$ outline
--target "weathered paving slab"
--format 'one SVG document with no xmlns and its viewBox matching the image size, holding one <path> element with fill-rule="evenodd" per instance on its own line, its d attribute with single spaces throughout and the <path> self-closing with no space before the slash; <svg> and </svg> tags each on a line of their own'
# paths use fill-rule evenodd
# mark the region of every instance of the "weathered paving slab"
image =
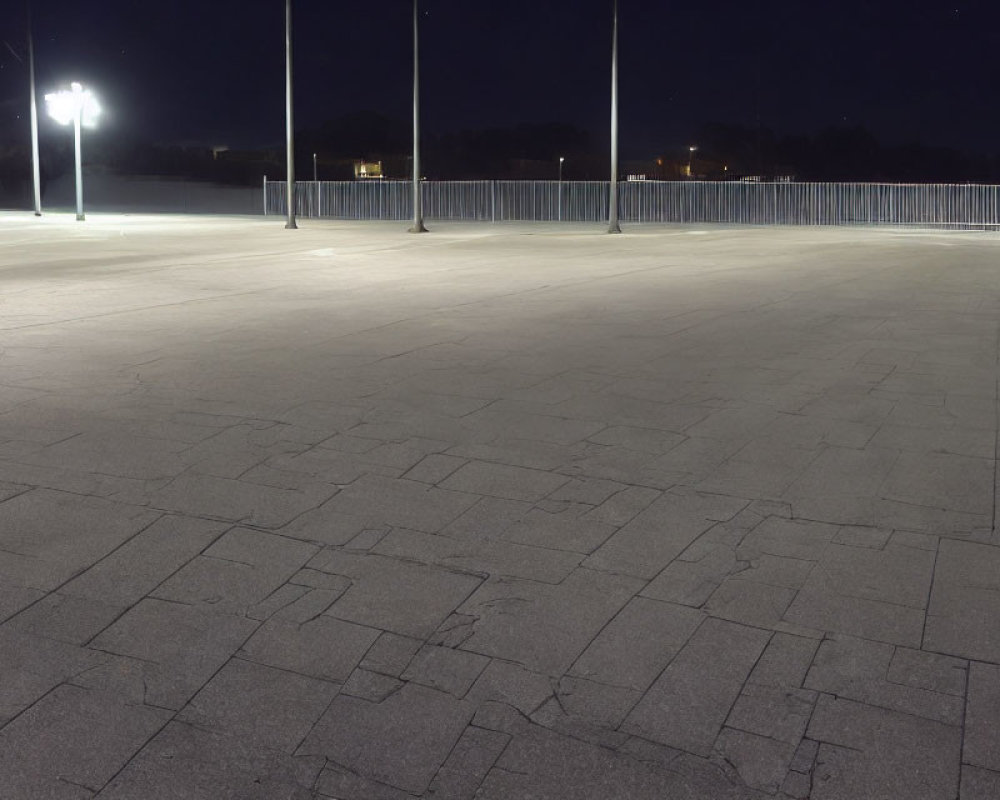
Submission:
<svg viewBox="0 0 1000 800">
<path fill-rule="evenodd" d="M 0 630 L 0 720 L 10 721 L 55 688 L 111 660 L 108 655 L 91 649 L 40 636 L 18 632 L 10 626 L 2 626 Z"/>
<path fill-rule="evenodd" d="M 222 797 L 227 795 L 257 800 L 295 800 L 307 796 L 323 765 L 321 759 L 295 758 L 259 746 L 252 740 L 207 731 L 179 722 L 171 722 L 140 751 L 97 795 L 102 800 L 129 800 L 140 797 L 156 800 L 203 795 Z"/>
<path fill-rule="evenodd" d="M 461 491 L 450 491 L 425 485 L 419 482 L 371 476 L 360 479 L 336 496 L 329 505 L 330 509 L 339 513 L 361 517 L 371 524 L 385 524 L 433 533 L 440 530 L 470 508 L 478 500 L 477 496 Z"/>
<path fill-rule="evenodd" d="M 234 658 L 222 668 L 177 715 L 176 720 L 202 728 L 237 737 L 262 748 L 292 754 L 337 694 L 340 687 L 336 684 Z"/>
<path fill-rule="evenodd" d="M 994 800 L 999 795 L 1000 543 L 996 528 L 998 240 L 993 232 L 630 226 L 624 237 L 605 237 L 594 226 L 436 225 L 430 237 L 409 237 L 403 225 L 303 220 L 293 233 L 267 219 L 90 215 L 86 221 L 0 212 L 0 797 L 115 800 L 234 797 L 264 800 L 669 798 L 673 800 Z"/>
<path fill-rule="evenodd" d="M 325 612 L 333 617 L 377 629 L 388 630 L 404 635 L 425 638 L 483 582 L 481 577 L 434 566 L 424 565 L 382 556 L 324 550 L 309 563 L 315 570 L 349 578 L 353 585 Z"/>
<path fill-rule="evenodd" d="M 149 598 L 141 601 L 91 642 L 94 649 L 137 659 L 142 664 L 143 682 L 149 704 L 177 709 L 187 701 L 239 648 L 258 626 L 257 622 L 232 615 L 223 615 L 201 610 L 193 606 Z"/>
<path fill-rule="evenodd" d="M 58 687 L 0 731 L 0 768 L 5 776 L 4 792 L 19 798 L 70 797 L 89 797 L 115 775 L 149 739 L 171 719 L 170 711 L 125 703 L 115 696 L 66 685 Z"/>
<path fill-rule="evenodd" d="M 625 727 L 635 733 L 667 745 L 703 756 L 707 756 L 732 705 L 770 638 L 766 632 L 723 621 L 706 620 L 625 721 Z"/>
<path fill-rule="evenodd" d="M 808 688 L 873 705 L 958 726 L 962 724 L 966 662 L 891 646 L 887 644 L 837 636 L 822 643 L 804 684 Z"/>
<path fill-rule="evenodd" d="M 966 721 L 966 733 L 963 750 L 963 762 L 1000 772 L 1000 736 L 996 723 L 997 716 L 1000 712 L 1000 666 L 973 663 L 970 668 Z"/>
<path fill-rule="evenodd" d="M 675 766 L 667 769 L 537 727 L 516 728 L 512 740 L 487 776 L 478 793 L 478 797 L 499 800 L 515 797 L 573 797 L 591 800 L 617 796 L 649 800 L 666 797 L 690 800 L 713 798 L 720 800 L 741 800 L 752 797 L 751 793 L 726 777 L 722 772 L 707 765 L 688 770 Z"/>
<path fill-rule="evenodd" d="M 457 611 L 466 623 L 460 646 L 465 650 L 514 661 L 534 670 L 551 675 L 563 674 L 601 630 L 621 609 L 641 585 L 633 579 L 580 569 L 557 586 L 509 579 L 492 580 L 483 584 Z"/>
<path fill-rule="evenodd" d="M 225 523 L 175 516 L 164 516 L 123 545 L 62 587 L 61 592 L 68 595 L 131 606 L 155 588 L 202 551 L 229 527 Z"/>
<path fill-rule="evenodd" d="M 301 622 L 273 619 L 263 624 L 243 646 L 242 651 L 245 657 L 258 663 L 326 680 L 344 682 L 379 635 L 379 631 L 320 614 L 311 619 Z"/>
<path fill-rule="evenodd" d="M 810 738 L 821 743 L 814 772 L 812 797 L 822 800 L 885 796 L 902 796 L 920 798 L 954 798 L 958 788 L 958 771 L 961 743 L 961 728 L 938 722 L 823 695 L 818 702 L 807 733 Z"/>
<path fill-rule="evenodd" d="M 456 744 L 475 711 L 472 706 L 435 690 L 414 684 L 407 685 L 378 704 L 352 697 L 338 696 L 299 749 L 299 755 L 321 755 L 362 775 L 416 794 L 423 793 Z"/>
<path fill-rule="evenodd" d="M 213 612 L 244 614 L 251 607 L 261 602 L 291 578 L 319 550 L 316 546 L 263 532 L 245 529 L 235 529 L 225 534 L 160 585 L 151 595 L 159 599 L 198 605 Z"/>
<path fill-rule="evenodd" d="M 0 546 L 5 556 L 0 562 L 0 572 L 5 584 L 51 591 L 74 575 L 108 555 L 116 548 L 157 520 L 159 515 L 138 507 L 120 505 L 100 498 L 42 489 L 17 495 L 0 504 Z"/>
<path fill-rule="evenodd" d="M 940 652 L 998 663 L 1000 659 L 1000 632 L 996 623 L 1000 609 L 1000 548 L 968 542 L 946 540 L 941 542 L 928 613 L 925 640 L 927 648 Z"/>
<path fill-rule="evenodd" d="M 582 556 L 569 552 L 558 552 L 545 547 L 524 546 L 513 542 L 482 539 L 471 541 L 395 528 L 372 549 L 375 553 L 431 563 L 490 575 L 516 577 L 550 583 L 559 583 L 568 576 L 582 560 Z"/>
<path fill-rule="evenodd" d="M 664 494 L 637 515 L 593 553 L 583 564 L 592 568 L 620 572 L 649 580 L 679 555 L 699 536 L 719 521 L 729 519 L 748 504 L 746 500 L 709 494 Z"/>
<path fill-rule="evenodd" d="M 701 622 L 704 616 L 694 610 L 643 598 L 633 598 L 597 636 L 575 662 L 571 670 L 573 674 L 611 685 L 644 691 L 682 648 Z"/>
</svg>

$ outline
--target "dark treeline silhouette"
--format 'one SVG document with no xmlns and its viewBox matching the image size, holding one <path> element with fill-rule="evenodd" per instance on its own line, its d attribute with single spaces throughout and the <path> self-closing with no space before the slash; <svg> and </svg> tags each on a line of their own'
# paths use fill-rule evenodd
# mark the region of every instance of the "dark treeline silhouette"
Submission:
<svg viewBox="0 0 1000 800">
<path fill-rule="evenodd" d="M 722 123 L 704 125 L 695 138 L 699 145 L 698 156 L 707 162 L 727 164 L 729 175 L 794 176 L 797 180 L 818 181 L 930 182 L 956 183 L 975 182 L 992 183 L 1000 179 L 1000 162 L 994 157 L 964 153 L 953 148 L 930 146 L 914 142 L 906 144 L 883 144 L 864 127 L 830 127 L 812 135 L 776 135 L 773 131 Z"/>
<path fill-rule="evenodd" d="M 583 159 L 596 155 L 589 134 L 573 126 L 557 122 L 513 127 L 465 131 L 441 135 L 424 134 L 421 141 L 423 169 L 426 177 L 441 179 L 555 178 L 558 173 L 558 158 L 563 157 L 573 164 L 572 168 L 578 175 L 585 169 Z M 353 164 L 355 160 L 382 161 L 385 176 L 392 178 L 409 178 L 411 167 L 412 128 L 410 122 L 391 119 L 372 112 L 359 112 L 323 123 L 318 129 L 301 132 L 296 138 L 297 157 L 301 156 L 300 178 L 307 179 L 311 174 L 311 154 L 317 152 L 322 180 L 353 179 Z M 567 165 L 566 178 L 572 177 Z"/>
<path fill-rule="evenodd" d="M 692 137 L 698 148 L 692 166 L 693 175 L 709 179 L 788 176 L 805 181 L 971 182 L 994 183 L 1000 181 L 1000 158 L 916 143 L 884 144 L 863 127 L 831 127 L 813 134 L 780 135 L 769 129 L 709 122 Z M 564 157 L 564 180 L 606 180 L 608 167 L 607 144 L 575 126 L 555 122 L 422 136 L 424 176 L 430 179 L 555 179 L 559 173 L 559 157 Z M 283 145 L 242 151 L 96 136 L 89 138 L 83 154 L 89 167 L 133 175 L 157 175 L 238 185 L 258 185 L 264 175 L 277 180 L 285 178 Z M 356 161 L 382 162 L 385 178 L 407 179 L 410 175 L 411 122 L 364 111 L 333 119 L 313 129 L 299 131 L 296 136 L 297 178 L 312 180 L 314 152 L 320 180 L 352 180 Z M 0 205 L 12 206 L 30 205 L 30 145 L 25 125 L 0 136 Z M 676 179 L 686 173 L 688 146 L 665 143 L 659 152 L 627 153 L 627 129 L 623 131 L 626 153 L 621 173 L 640 173 L 652 178 Z M 42 191 L 49 181 L 72 170 L 72 136 L 46 133 L 41 141 Z"/>
</svg>

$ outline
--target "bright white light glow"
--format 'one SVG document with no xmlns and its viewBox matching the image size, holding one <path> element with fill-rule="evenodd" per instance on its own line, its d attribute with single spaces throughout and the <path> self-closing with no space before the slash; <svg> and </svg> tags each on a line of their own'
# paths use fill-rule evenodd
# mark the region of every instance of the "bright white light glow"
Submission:
<svg viewBox="0 0 1000 800">
<path fill-rule="evenodd" d="M 79 114 L 82 126 L 90 128 L 96 127 L 96 121 L 101 111 L 99 104 L 90 90 L 84 90 L 80 83 L 73 82 L 69 91 L 65 90 L 45 95 L 45 99 L 49 115 L 62 125 L 71 124 Z"/>
</svg>

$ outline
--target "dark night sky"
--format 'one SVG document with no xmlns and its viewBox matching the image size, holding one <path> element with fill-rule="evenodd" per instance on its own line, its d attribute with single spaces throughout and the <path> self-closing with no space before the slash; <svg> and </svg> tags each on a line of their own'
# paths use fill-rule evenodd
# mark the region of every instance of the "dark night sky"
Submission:
<svg viewBox="0 0 1000 800">
<path fill-rule="evenodd" d="M 956 0 L 952 2 L 757 0 L 742 2 L 667 3 L 660 0 L 621 0 L 622 147 L 629 154 L 654 155 L 690 143 L 701 123 L 719 121 L 755 126 L 758 110 L 763 125 L 779 132 L 810 133 L 832 124 L 865 125 L 886 142 L 915 141 L 997 153 L 1000 94 L 997 63 L 1000 17 L 996 2 Z M 40 93 L 72 78 L 93 86 L 106 109 L 102 137 L 122 130 L 161 141 L 248 146 L 283 141 L 283 0 L 172 0 L 146 3 L 135 0 L 35 0 L 36 61 Z M 610 0 L 422 0 L 423 112 L 427 129 L 436 132 L 544 121 L 570 122 L 606 138 L 610 55 Z M 356 111 L 373 110 L 404 119 L 410 114 L 410 4 L 405 0 L 295 0 L 297 128 Z M 7 119 L 26 112 L 26 70 L 4 46 L 0 54 L 0 114 Z M 0 36 L 23 52 L 24 25 L 18 0 L 6 0 Z"/>
</svg>

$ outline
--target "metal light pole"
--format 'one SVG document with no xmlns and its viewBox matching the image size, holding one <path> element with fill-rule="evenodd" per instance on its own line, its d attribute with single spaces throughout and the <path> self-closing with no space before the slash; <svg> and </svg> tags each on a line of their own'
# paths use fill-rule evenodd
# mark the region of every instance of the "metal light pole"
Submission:
<svg viewBox="0 0 1000 800">
<path fill-rule="evenodd" d="M 286 0 L 286 116 L 287 180 L 287 216 L 286 229 L 297 229 L 295 216 L 294 197 L 295 182 L 294 169 L 293 120 L 292 55 L 292 9 L 291 0 Z"/>
<path fill-rule="evenodd" d="M 413 233 L 419 233 L 428 232 L 424 224 L 422 210 L 420 176 L 419 139 L 419 23 L 418 0 L 414 0 L 413 7 L 413 54 L 414 58 L 413 103 L 413 224 L 409 231 Z"/>
<path fill-rule="evenodd" d="M 34 216 L 41 216 L 40 187 L 40 165 L 38 131 L 38 122 L 34 64 L 33 41 L 31 22 L 31 8 L 29 2 L 27 10 L 29 74 L 30 94 L 30 115 L 32 150 L 33 180 Z"/>
<path fill-rule="evenodd" d="M 76 195 L 76 219 L 81 222 L 85 219 L 82 202 L 82 167 L 81 144 L 81 127 L 94 127 L 100 109 L 98 103 L 89 90 L 85 91 L 79 83 L 73 82 L 69 91 L 63 91 L 46 95 L 45 97 L 50 115 L 61 124 L 68 124 L 72 122 L 74 128 Z"/>
<path fill-rule="evenodd" d="M 688 175 L 689 180 L 693 177 L 692 169 L 693 163 L 693 153 L 697 150 L 697 146 L 690 146 L 689 149 Z"/>
<path fill-rule="evenodd" d="M 318 183 L 317 160 L 317 154 L 313 152 L 313 176 L 314 182 Z"/>
<path fill-rule="evenodd" d="M 618 234 L 622 232 L 619 222 L 618 205 L 618 59 L 618 0 L 613 1 L 613 25 L 611 111 L 611 173 L 609 207 L 609 226 L 608 233 Z"/>
<path fill-rule="evenodd" d="M 563 166 L 565 158 L 560 156 L 559 161 L 558 193 L 558 220 L 562 221 L 562 176 Z"/>
<path fill-rule="evenodd" d="M 81 113 L 79 108 L 73 118 L 75 147 L 76 197 L 76 220 L 82 221 L 86 218 L 83 211 L 82 196 L 82 163 L 81 140 Z"/>
</svg>

